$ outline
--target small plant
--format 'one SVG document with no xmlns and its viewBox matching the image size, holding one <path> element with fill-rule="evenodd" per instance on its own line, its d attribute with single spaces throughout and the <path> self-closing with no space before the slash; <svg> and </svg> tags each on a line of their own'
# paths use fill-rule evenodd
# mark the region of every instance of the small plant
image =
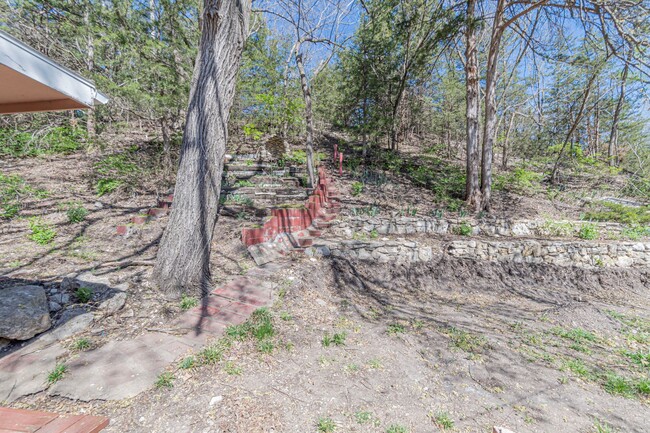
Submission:
<svg viewBox="0 0 650 433">
<path fill-rule="evenodd" d="M 227 374 L 232 375 L 239 375 L 242 373 L 242 369 L 240 367 L 236 366 L 234 362 L 230 361 L 227 361 L 224 366 L 224 370 Z"/>
<path fill-rule="evenodd" d="M 379 359 L 375 358 L 374 358 L 367 362 L 368 367 L 374 369 L 380 369 L 383 367 Z"/>
<path fill-rule="evenodd" d="M 627 379 L 614 373 L 610 373 L 605 376 L 605 381 L 603 387 L 607 392 L 613 395 L 618 395 L 630 397 L 634 393 L 634 388 L 631 382 Z"/>
<path fill-rule="evenodd" d="M 30 240 L 35 242 L 40 245 L 46 245 L 52 242 L 52 240 L 56 237 L 57 233 L 52 227 L 45 223 L 39 218 L 32 218 L 29 222 L 29 228 L 31 232 L 28 236 Z"/>
<path fill-rule="evenodd" d="M 323 433 L 331 433 L 335 431 L 336 426 L 334 422 L 331 418 L 320 418 L 317 423 L 317 428 L 318 432 Z"/>
<path fill-rule="evenodd" d="M 358 196 L 362 193 L 364 188 L 364 184 L 361 182 L 356 181 L 352 183 L 351 188 L 351 192 L 352 196 Z"/>
<path fill-rule="evenodd" d="M 86 338 L 79 338 L 74 342 L 73 347 L 74 349 L 78 351 L 82 351 L 88 349 L 91 345 L 90 341 Z"/>
<path fill-rule="evenodd" d="M 199 302 L 197 298 L 183 294 L 181 300 L 180 304 L 180 308 L 183 310 L 188 310 L 193 308 L 197 306 Z"/>
<path fill-rule="evenodd" d="M 337 333 L 332 336 L 328 335 L 330 334 L 325 334 L 322 340 L 322 344 L 324 347 L 328 347 L 332 345 L 341 346 L 345 344 L 345 341 L 347 336 L 348 335 L 344 332 L 340 333 Z"/>
<path fill-rule="evenodd" d="M 50 385 L 55 383 L 62 379 L 67 371 L 67 367 L 65 364 L 59 363 L 60 364 L 56 364 L 55 368 L 48 374 L 47 380 Z"/>
<path fill-rule="evenodd" d="M 74 293 L 77 300 L 81 303 L 86 303 L 90 301 L 92 299 L 93 293 L 92 289 L 87 287 L 79 287 Z"/>
<path fill-rule="evenodd" d="M 400 334 L 405 332 L 405 327 L 401 324 L 397 323 L 393 323 L 393 324 L 388 325 L 387 330 L 388 335 L 393 335 Z"/>
<path fill-rule="evenodd" d="M 392 424 L 394 425 L 390 425 L 386 431 L 386 433 L 408 433 L 408 431 L 406 427 L 396 424 Z"/>
<path fill-rule="evenodd" d="M 271 354 L 275 348 L 275 344 L 271 341 L 262 341 L 258 343 L 258 350 L 262 353 L 267 354 Z"/>
<path fill-rule="evenodd" d="M 173 382 L 175 378 L 173 374 L 169 372 L 164 372 L 159 375 L 156 380 L 155 385 L 157 388 L 172 388 L 173 386 Z"/>
<path fill-rule="evenodd" d="M 195 357 L 193 356 L 188 356 L 181 361 L 179 365 L 179 368 L 184 369 L 191 369 L 196 366 L 197 361 Z"/>
<path fill-rule="evenodd" d="M 485 338 L 481 336 L 478 336 L 457 328 L 451 327 L 446 332 L 450 337 L 452 345 L 465 352 L 476 354 L 481 352 L 485 349 L 490 348 Z"/>
<path fill-rule="evenodd" d="M 223 357 L 223 348 L 215 344 L 213 344 L 204 348 L 199 354 L 199 358 L 203 364 L 210 365 L 215 364 L 220 361 Z"/>
<path fill-rule="evenodd" d="M 254 183 L 249 180 L 238 180 L 234 185 L 234 187 L 238 188 L 247 187 L 254 187 L 255 185 Z"/>
<path fill-rule="evenodd" d="M 66 213 L 69 223 L 73 224 L 78 223 L 82 221 L 86 218 L 88 214 L 88 210 L 79 203 L 69 203 Z"/>
<path fill-rule="evenodd" d="M 613 428 L 606 423 L 600 421 L 600 420 L 596 419 L 594 422 L 594 428 L 593 432 L 596 433 L 614 433 L 614 432 Z"/>
<path fill-rule="evenodd" d="M 590 240 L 596 240 L 599 236 L 599 232 L 597 226 L 591 223 L 584 223 L 580 228 L 578 235 L 581 239 Z"/>
<path fill-rule="evenodd" d="M 473 232 L 471 225 L 466 222 L 464 222 L 459 226 L 457 228 L 457 234 L 463 236 L 471 236 Z"/>
<path fill-rule="evenodd" d="M 367 412 L 362 411 L 354 413 L 354 417 L 355 419 L 358 424 L 365 424 L 370 422 L 373 420 L 373 416 L 371 412 Z"/>
<path fill-rule="evenodd" d="M 438 427 L 444 430 L 449 430 L 453 428 L 454 426 L 454 422 L 451 418 L 447 412 L 439 412 L 435 414 L 434 420 L 435 422 Z"/>
<path fill-rule="evenodd" d="M 373 229 L 370 233 L 369 235 L 371 239 L 375 239 L 378 238 L 379 234 L 377 230 L 375 229 Z"/>
<path fill-rule="evenodd" d="M 284 311 L 280 313 L 280 318 L 285 321 L 291 321 L 292 319 L 292 318 L 291 314 L 285 311 Z"/>
</svg>

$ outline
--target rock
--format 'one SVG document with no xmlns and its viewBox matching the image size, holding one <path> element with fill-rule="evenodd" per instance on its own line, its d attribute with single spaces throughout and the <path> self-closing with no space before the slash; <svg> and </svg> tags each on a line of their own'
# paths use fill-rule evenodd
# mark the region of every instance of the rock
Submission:
<svg viewBox="0 0 650 433">
<path fill-rule="evenodd" d="M 216 396 L 212 397 L 212 398 L 209 403 L 210 406 L 213 406 L 218 403 L 222 401 L 223 400 L 223 396 L 219 395 L 220 396 Z"/>
<path fill-rule="evenodd" d="M 38 342 L 39 346 L 42 344 L 47 344 L 68 338 L 69 337 L 84 331 L 91 325 L 94 319 L 93 313 L 85 313 L 73 317 L 66 321 L 61 323 L 62 324 L 51 331 L 39 337 Z"/>
<path fill-rule="evenodd" d="M 94 207 L 97 209 L 102 209 L 104 207 L 102 203 L 98 201 L 94 203 Z"/>
<path fill-rule="evenodd" d="M 49 304 L 49 310 L 53 312 L 57 312 L 57 311 L 61 310 L 62 306 L 58 303 L 54 301 L 50 301 Z"/>
<path fill-rule="evenodd" d="M 493 426 L 493 433 L 514 433 L 514 432 L 505 428 L 501 427 L 499 427 L 495 426 L 494 428 Z"/>
<path fill-rule="evenodd" d="M 70 301 L 70 295 L 64 293 L 60 293 L 52 296 L 52 301 L 55 303 L 62 305 L 68 304 Z"/>
<path fill-rule="evenodd" d="M 68 277 L 64 277 L 61 282 L 60 287 L 62 291 L 72 291 L 79 287 L 77 286 L 76 286 L 74 281 L 73 279 Z"/>
<path fill-rule="evenodd" d="M 76 317 L 87 313 L 86 309 L 85 309 L 81 307 L 75 307 L 73 308 L 69 308 L 64 311 L 60 317 L 57 322 L 57 326 L 58 326 L 71 320 Z"/>
<path fill-rule="evenodd" d="M 126 302 L 127 296 L 126 292 L 115 292 L 112 296 L 105 300 L 101 302 L 98 308 L 108 314 L 112 314 L 122 309 Z"/>
<path fill-rule="evenodd" d="M 51 327 L 48 302 L 44 288 L 40 286 L 35 286 L 18 286 L 0 290 L 0 298 L 2 301 L 0 304 L 0 338 L 20 340 L 27 340 L 40 333 L 45 331 Z"/>
</svg>

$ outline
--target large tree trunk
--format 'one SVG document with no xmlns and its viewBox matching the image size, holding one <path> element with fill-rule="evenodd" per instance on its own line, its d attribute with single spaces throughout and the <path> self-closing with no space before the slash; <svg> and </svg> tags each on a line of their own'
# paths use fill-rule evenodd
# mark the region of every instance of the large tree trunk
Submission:
<svg viewBox="0 0 650 433">
<path fill-rule="evenodd" d="M 313 116 L 310 86 L 305 72 L 302 55 L 299 51 L 300 48 L 298 47 L 295 58 L 299 71 L 301 84 L 305 106 L 305 115 L 307 135 L 306 140 L 306 149 L 307 169 L 311 188 L 316 185 L 313 153 L 314 135 Z"/>
<path fill-rule="evenodd" d="M 496 9 L 488 54 L 485 99 L 485 116 L 483 140 L 481 180 L 481 210 L 489 212 L 491 209 L 491 202 L 492 166 L 494 144 L 496 136 L 497 121 L 496 110 L 496 95 L 497 65 L 503 28 L 504 13 L 506 4 L 506 0 L 499 0 L 497 4 Z"/>
<path fill-rule="evenodd" d="M 90 6 L 89 2 L 86 6 L 84 13 L 84 23 L 87 32 L 86 39 L 86 67 L 90 77 L 94 71 L 94 40 L 92 30 L 90 23 Z M 95 112 L 94 108 L 89 108 L 87 112 L 87 116 L 86 129 L 88 137 L 92 139 L 96 136 Z"/>
<path fill-rule="evenodd" d="M 207 293 L 210 286 L 210 271 L 209 262 L 213 231 L 217 220 L 223 165 L 227 139 L 227 126 L 234 95 L 236 79 L 242 51 L 247 34 L 251 8 L 251 0 L 224 1 L 220 0 L 204 0 L 201 39 L 195 67 L 174 196 L 174 204 L 169 223 L 161 240 L 154 272 L 154 277 L 161 290 L 174 297 L 188 291 Z"/>
<path fill-rule="evenodd" d="M 476 0 L 468 0 L 467 5 L 466 53 L 466 119 L 467 123 L 466 164 L 466 198 L 469 208 L 474 209 L 478 209 L 480 205 L 479 174 L 479 116 L 480 112 L 479 97 L 479 92 L 480 88 L 478 72 L 478 60 L 475 15 Z"/>
<path fill-rule="evenodd" d="M 620 116 L 626 93 L 626 85 L 628 74 L 630 57 L 625 64 L 621 80 L 621 85 L 619 98 L 615 110 L 612 123 L 612 126 L 608 148 L 608 157 L 609 165 L 612 166 L 618 165 L 618 144 L 619 128 L 618 128 Z"/>
</svg>

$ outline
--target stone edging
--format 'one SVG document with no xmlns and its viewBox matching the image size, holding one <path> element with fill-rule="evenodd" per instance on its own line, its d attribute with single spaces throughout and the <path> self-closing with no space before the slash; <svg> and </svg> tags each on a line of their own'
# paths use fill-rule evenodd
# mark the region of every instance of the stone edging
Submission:
<svg viewBox="0 0 650 433">
<path fill-rule="evenodd" d="M 472 259 L 502 262 L 550 264 L 560 266 L 575 266 L 587 268 L 612 267 L 625 268 L 650 267 L 650 242 L 607 243 L 579 241 L 544 241 L 530 240 L 498 241 L 476 240 L 458 240 L 447 243 L 438 243 L 432 246 L 402 239 L 379 241 L 352 241 L 331 242 L 309 248 L 307 253 L 313 255 L 328 255 L 382 263 L 396 262 L 401 263 L 426 262 L 442 255 Z"/>
</svg>

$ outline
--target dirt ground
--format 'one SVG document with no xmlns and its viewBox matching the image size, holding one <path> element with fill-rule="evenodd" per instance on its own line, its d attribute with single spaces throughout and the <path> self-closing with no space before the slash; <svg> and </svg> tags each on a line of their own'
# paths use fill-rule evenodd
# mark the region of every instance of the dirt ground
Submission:
<svg viewBox="0 0 650 433">
<path fill-rule="evenodd" d="M 530 265 L 480 264 L 468 260 L 445 260 L 409 267 L 388 267 L 341 261 L 303 259 L 289 263 L 279 279 L 286 283 L 272 310 L 274 317 L 276 349 L 270 354 L 261 354 L 251 342 L 236 343 L 219 364 L 186 370 L 175 368 L 174 388 L 155 389 L 127 402 L 82 404 L 40 395 L 22 400 L 19 405 L 105 414 L 112 419 L 108 432 L 317 432 L 320 419 L 331 419 L 339 432 L 384 432 L 399 425 L 409 432 L 444 431 L 435 421 L 444 414 L 454 423 L 453 432 L 488 432 L 495 424 L 520 432 L 597 432 L 598 423 L 620 432 L 646 432 L 650 415 L 649 400 L 608 392 L 600 382 L 580 375 L 565 366 L 580 361 L 591 370 L 614 370 L 618 373 L 647 378 L 647 371 L 624 363 L 619 354 L 624 348 L 648 349 L 649 340 L 630 340 L 630 334 L 649 332 L 648 271 L 618 270 L 583 271 Z M 561 332 L 579 329 L 594 335 L 594 341 L 584 341 L 584 352 Z M 345 333 L 343 345 L 323 346 L 323 336 Z M 631 323 L 620 318 L 636 318 Z"/>
<path fill-rule="evenodd" d="M 586 270 L 522 264 L 482 263 L 459 259 L 442 259 L 409 267 L 294 256 L 276 276 L 282 287 L 271 310 L 275 332 L 273 352 L 264 354 L 252 340 L 236 341 L 219 363 L 184 369 L 172 364 L 173 387 L 153 388 L 135 398 L 118 402 L 77 402 L 41 393 L 20 399 L 11 406 L 74 413 L 92 413 L 112 418 L 106 432 L 299 432 L 489 432 L 496 424 L 518 432 L 647 432 L 650 424 L 650 400 L 633 388 L 649 376 L 648 364 L 634 362 L 626 353 L 650 354 L 650 270 Z M 25 215 L 40 215 L 58 228 L 54 246 L 40 247 L 26 240 L 27 220 L 19 219 L 0 225 L 0 286 L 22 281 L 57 282 L 66 275 L 89 269 L 129 284 L 129 301 L 120 313 L 104 320 L 91 338 L 100 341 L 127 338 L 168 321 L 180 312 L 178 305 L 163 300 L 149 283 L 152 266 L 115 267 L 115 263 L 135 259 L 145 261 L 153 259 L 166 220 L 153 221 L 127 238 L 115 236 L 115 227 L 154 204 L 159 191 L 153 189 L 129 196 L 96 198 L 88 182 L 92 161 L 83 155 L 2 163 L 2 173 L 20 173 L 29 183 L 53 192 L 48 199 L 26 204 Z M 218 224 L 212 265 L 216 284 L 239 275 L 254 266 L 238 238 L 245 221 L 222 217 Z M 58 203 L 79 200 L 92 212 L 82 224 L 69 225 Z"/>
</svg>

